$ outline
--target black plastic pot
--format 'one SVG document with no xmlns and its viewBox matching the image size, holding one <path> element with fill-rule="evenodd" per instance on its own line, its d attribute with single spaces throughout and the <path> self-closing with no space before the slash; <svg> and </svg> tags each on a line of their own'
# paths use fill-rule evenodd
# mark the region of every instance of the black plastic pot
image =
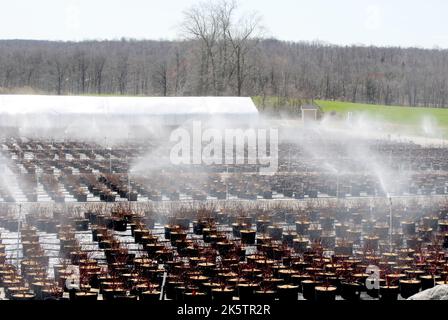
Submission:
<svg viewBox="0 0 448 320">
<path fill-rule="evenodd" d="M 399 291 L 399 287 L 397 286 L 380 286 L 380 300 L 383 301 L 396 301 L 398 298 Z"/>
<path fill-rule="evenodd" d="M 265 233 L 266 232 L 268 227 L 271 225 L 271 221 L 269 220 L 257 220 L 256 225 L 257 232 L 261 233 Z"/>
<path fill-rule="evenodd" d="M 305 235 L 308 234 L 308 231 L 310 224 L 308 221 L 300 221 L 296 222 L 296 230 L 297 234 L 301 235 Z"/>
<path fill-rule="evenodd" d="M 295 285 L 291 285 L 285 284 L 286 285 L 281 285 L 277 286 L 277 294 L 280 301 L 296 301 L 298 300 L 299 286 Z"/>
<path fill-rule="evenodd" d="M 35 294 L 31 293 L 16 293 L 18 294 L 13 294 L 10 298 L 11 300 L 20 301 L 25 301 L 34 300 L 36 298 Z"/>
<path fill-rule="evenodd" d="M 156 301 L 160 300 L 160 292 L 158 291 L 145 291 L 140 294 L 140 299 L 143 301 Z"/>
<path fill-rule="evenodd" d="M 305 252 L 307 249 L 309 241 L 305 239 L 294 239 L 293 242 L 293 247 L 296 252 Z"/>
<path fill-rule="evenodd" d="M 214 288 L 216 289 L 212 289 L 212 298 L 215 303 L 224 303 L 231 302 L 233 299 L 234 290 L 230 288 Z"/>
<path fill-rule="evenodd" d="M 75 227 L 77 231 L 87 231 L 89 226 L 89 220 L 87 219 L 78 219 L 74 221 L 75 223 Z"/>
<path fill-rule="evenodd" d="M 334 301 L 336 297 L 336 295 L 337 287 L 333 286 L 319 286 L 315 287 L 315 300 L 319 302 L 327 302 Z"/>
<path fill-rule="evenodd" d="M 358 283 L 354 282 L 342 282 L 341 285 L 341 296 L 346 300 L 353 301 L 357 301 L 360 299 L 360 295 L 362 290 L 362 285 Z"/>
<path fill-rule="evenodd" d="M 76 301 L 96 301 L 98 297 L 98 294 L 95 292 L 76 292 L 73 296 L 73 300 Z"/>
<path fill-rule="evenodd" d="M 256 232 L 257 231 L 251 230 L 240 230 L 241 238 L 242 243 L 246 244 L 251 245 L 255 244 Z"/>
<path fill-rule="evenodd" d="M 254 301 L 261 302 L 259 303 L 263 302 L 267 303 L 272 302 L 275 300 L 276 296 L 277 295 L 275 291 L 269 290 L 263 291 L 259 290 L 254 292 Z"/>
<path fill-rule="evenodd" d="M 116 231 L 121 232 L 125 232 L 127 229 L 127 224 L 126 220 L 122 219 L 114 219 L 113 222 L 113 229 Z"/>
<path fill-rule="evenodd" d="M 370 286 L 366 288 L 366 292 L 370 297 L 375 298 L 379 298 L 380 292 L 380 287 L 385 285 L 386 283 L 387 282 L 383 279 L 378 279 L 376 283 L 372 282 L 371 281 Z"/>
<path fill-rule="evenodd" d="M 421 287 L 421 281 L 419 280 L 409 280 L 405 279 L 407 280 L 400 280 L 399 285 L 400 291 L 400 295 L 404 298 L 406 299 L 415 294 L 419 292 Z"/>
<path fill-rule="evenodd" d="M 237 290 L 240 300 L 245 301 L 249 301 L 253 299 L 254 297 L 254 292 L 259 290 L 260 288 L 261 287 L 257 284 L 251 283 L 241 283 L 237 285 Z"/>
<path fill-rule="evenodd" d="M 104 289 L 102 293 L 104 301 L 105 300 L 115 300 L 116 297 L 126 295 L 126 291 L 123 289 Z"/>
<path fill-rule="evenodd" d="M 321 283 L 317 281 L 313 280 L 304 280 L 301 282 L 302 288 L 303 298 L 307 300 L 314 300 L 315 298 L 315 287 L 319 286 Z"/>
<path fill-rule="evenodd" d="M 274 240 L 281 240 L 283 231 L 283 228 L 281 227 L 274 226 L 270 226 L 267 228 L 269 236 Z"/>
<path fill-rule="evenodd" d="M 422 291 L 425 290 L 429 289 L 434 287 L 437 281 L 440 280 L 440 276 L 423 275 L 425 276 L 420 276 L 421 286 Z"/>
</svg>

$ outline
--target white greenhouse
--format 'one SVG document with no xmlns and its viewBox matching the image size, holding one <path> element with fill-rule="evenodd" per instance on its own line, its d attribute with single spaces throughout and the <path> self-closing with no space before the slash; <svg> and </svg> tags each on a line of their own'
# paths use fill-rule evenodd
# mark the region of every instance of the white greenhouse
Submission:
<svg viewBox="0 0 448 320">
<path fill-rule="evenodd" d="M 20 95 L 0 95 L 0 133 L 4 136 L 18 135 L 23 136 L 45 136 L 56 139 L 75 138 L 89 139 L 95 137 L 120 138 L 132 136 L 136 137 L 157 136 L 165 132 L 164 128 L 190 125 L 192 121 L 200 120 L 204 124 L 234 126 L 246 126 L 258 122 L 258 111 L 251 98 L 245 97 L 114 97 L 78 96 Z"/>
<path fill-rule="evenodd" d="M 178 125 L 195 118 L 206 118 L 212 116 L 219 116 L 237 119 L 252 119 L 258 117 L 258 111 L 251 98 L 245 97 L 108 97 L 86 96 L 59 96 L 37 95 L 0 95 L 0 114 L 3 124 L 5 119 L 10 119 L 9 126 L 19 119 L 26 117 L 32 119 L 35 124 L 39 125 L 35 117 L 44 116 L 48 119 L 61 119 L 61 117 L 68 116 L 72 119 L 77 116 L 100 117 L 148 117 L 162 120 L 165 125 Z"/>
</svg>

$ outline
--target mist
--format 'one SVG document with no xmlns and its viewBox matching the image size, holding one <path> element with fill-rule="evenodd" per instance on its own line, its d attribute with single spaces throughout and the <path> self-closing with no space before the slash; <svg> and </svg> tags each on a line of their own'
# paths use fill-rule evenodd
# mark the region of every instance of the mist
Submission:
<svg viewBox="0 0 448 320">
<path fill-rule="evenodd" d="M 52 113 L 3 115 L 0 119 L 1 125 L 16 129 L 16 136 L 48 141 L 57 141 L 88 142 L 101 149 L 125 148 L 131 143 L 136 142 L 143 146 L 143 154 L 130 161 L 128 174 L 130 178 L 151 189 L 154 181 L 163 181 L 166 190 L 174 193 L 182 189 L 194 190 L 199 194 L 208 195 L 209 181 L 219 181 L 219 185 L 225 189 L 226 199 L 232 196 L 228 190 L 228 185 L 235 181 L 235 176 L 227 175 L 232 166 L 226 165 L 173 165 L 170 156 L 170 151 L 173 146 L 170 136 L 173 130 L 181 128 L 191 133 L 194 121 L 200 121 L 203 130 L 211 129 L 222 130 L 237 128 L 241 130 L 279 128 L 279 145 L 288 145 L 289 155 L 280 152 L 279 164 L 293 162 L 292 174 L 309 174 L 313 171 L 322 173 L 341 188 L 356 174 L 375 180 L 375 192 L 376 196 L 405 195 L 409 191 L 407 185 L 411 182 L 414 174 L 409 163 L 395 163 L 393 152 L 386 153 L 387 143 L 401 143 L 405 151 L 419 144 L 428 145 L 428 139 L 437 139 L 441 131 L 435 119 L 424 117 L 420 120 L 422 136 L 417 136 L 408 132 L 406 128 L 393 126 L 376 117 L 362 113 L 343 118 L 339 118 L 326 114 L 317 122 L 303 125 L 302 120 L 283 117 L 272 117 L 262 114 L 256 117 L 215 115 L 211 114 L 204 116 L 190 116 L 183 122 L 172 125 L 160 116 L 136 114 L 67 114 L 50 112 Z M 240 175 L 253 175 L 260 172 L 260 165 L 250 166 L 246 164 L 240 168 Z M 297 161 L 307 164 L 309 172 L 301 172 L 295 167 Z M 9 186 L 13 184 L 5 176 L 2 183 Z M 245 155 L 250 154 L 246 148 Z"/>
</svg>

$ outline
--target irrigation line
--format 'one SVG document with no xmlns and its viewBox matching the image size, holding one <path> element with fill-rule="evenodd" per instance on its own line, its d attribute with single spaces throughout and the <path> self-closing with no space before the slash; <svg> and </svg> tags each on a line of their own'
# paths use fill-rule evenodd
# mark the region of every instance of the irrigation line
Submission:
<svg viewBox="0 0 448 320">
<path fill-rule="evenodd" d="M 189 200 L 169 201 L 171 200 L 161 201 L 130 202 L 131 208 L 136 210 L 147 209 L 159 210 L 168 212 L 174 208 L 180 208 L 187 206 L 193 209 L 205 206 L 218 207 L 216 208 L 243 205 L 249 207 L 266 206 L 268 209 L 271 205 L 276 207 L 280 206 L 285 209 L 292 208 L 305 208 L 310 204 L 318 208 L 323 206 L 344 204 L 348 207 L 369 201 L 384 203 L 388 201 L 387 197 L 354 197 L 341 199 L 335 198 L 321 198 L 294 200 L 295 199 L 274 199 L 270 200 L 266 199 L 250 200 L 241 199 L 223 200 L 209 200 L 205 201 Z M 20 204 L 14 203 L 2 203 L 7 206 L 23 206 L 24 210 L 23 214 L 25 215 L 33 209 L 75 209 L 77 208 L 87 210 L 96 208 L 100 205 L 104 208 L 118 206 L 126 202 L 108 202 L 98 201 L 84 202 L 62 203 L 56 203 L 51 200 L 46 202 L 21 202 Z M 410 200 L 415 200 L 421 203 L 433 202 L 442 202 L 448 200 L 448 195 L 435 195 L 429 196 L 419 195 L 415 196 L 394 196 L 395 203 L 405 203 Z"/>
</svg>

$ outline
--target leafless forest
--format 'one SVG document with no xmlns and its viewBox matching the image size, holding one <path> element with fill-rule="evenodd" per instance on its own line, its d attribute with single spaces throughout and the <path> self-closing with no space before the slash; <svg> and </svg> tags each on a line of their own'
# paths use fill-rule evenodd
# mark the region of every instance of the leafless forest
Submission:
<svg viewBox="0 0 448 320">
<path fill-rule="evenodd" d="M 448 78 L 448 51 L 436 49 L 367 47 L 361 46 L 341 47 L 322 43 L 286 42 L 265 38 L 261 20 L 255 15 L 237 16 L 235 3 L 224 1 L 214 7 L 202 5 L 185 10 L 185 19 L 179 27 L 183 36 L 177 41 L 145 41 L 126 39 L 114 41 L 57 42 L 17 40 L 0 40 L 0 93 L 31 92 L 38 93 L 71 94 L 157 95 L 162 96 L 185 95 L 231 95 L 260 96 L 262 102 L 268 103 L 270 97 L 304 99 L 331 99 L 392 105 L 401 105 L 443 107 L 447 106 Z"/>
</svg>

